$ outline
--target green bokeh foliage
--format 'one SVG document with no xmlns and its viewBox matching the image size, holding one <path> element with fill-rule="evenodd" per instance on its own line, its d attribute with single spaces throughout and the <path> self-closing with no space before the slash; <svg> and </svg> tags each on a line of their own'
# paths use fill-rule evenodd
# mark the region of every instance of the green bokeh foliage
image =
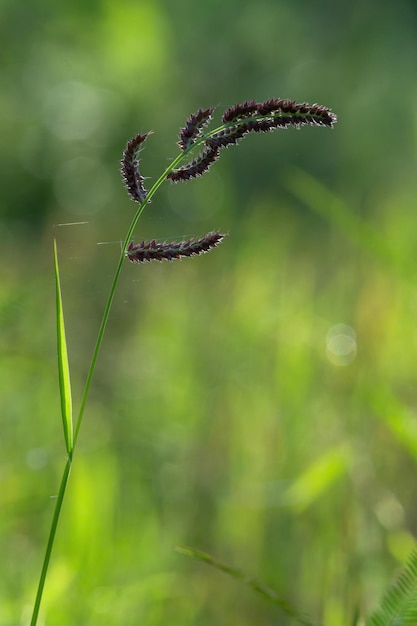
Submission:
<svg viewBox="0 0 417 626">
<path fill-rule="evenodd" d="M 219 110 L 247 98 L 287 97 L 330 105 L 340 118 L 335 130 L 308 128 L 252 137 L 225 152 L 206 177 L 183 186 L 165 186 L 142 217 L 137 238 L 176 238 L 219 228 L 231 234 L 220 249 L 206 256 L 179 263 L 125 267 L 94 380 L 46 586 L 43 609 L 47 626 L 72 624 L 151 625 L 290 624 L 277 610 L 236 582 L 174 552 L 176 544 L 193 545 L 271 584 L 300 609 L 331 626 L 348 624 L 356 608 L 368 614 L 413 544 L 415 531 L 417 306 L 415 256 L 417 250 L 415 72 L 417 15 L 414 2 L 306 2 L 228 0 L 203 3 L 158 1 L 18 2 L 4 0 L 0 7 L 3 60 L 0 102 L 1 328 L 0 384 L 1 422 L 1 577 L 0 626 L 28 623 L 60 474 L 65 461 L 56 370 L 52 225 L 86 220 L 88 224 L 58 229 L 58 247 L 75 409 L 80 397 L 119 246 L 134 209 L 121 185 L 118 169 L 124 142 L 136 132 L 155 131 L 142 154 L 141 172 L 154 179 L 177 152 L 178 129 L 197 107 L 217 104 Z M 356 331 L 356 359 L 338 366 L 326 351 L 326 334 L 341 322 Z"/>
</svg>

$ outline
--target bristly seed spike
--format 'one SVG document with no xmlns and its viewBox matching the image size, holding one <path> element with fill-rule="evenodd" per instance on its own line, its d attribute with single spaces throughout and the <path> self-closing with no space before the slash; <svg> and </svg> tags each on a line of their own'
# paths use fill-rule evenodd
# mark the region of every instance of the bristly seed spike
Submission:
<svg viewBox="0 0 417 626">
<path fill-rule="evenodd" d="M 220 152 L 219 146 L 206 145 L 202 151 L 194 160 L 182 167 L 171 171 L 167 176 L 167 178 L 174 182 L 186 181 L 190 179 L 200 176 L 209 170 L 210 166 L 219 158 Z"/>
<path fill-rule="evenodd" d="M 206 109 L 200 108 L 195 114 L 191 114 L 187 120 L 185 126 L 180 131 L 180 140 L 178 143 L 179 147 L 184 151 L 195 143 L 196 139 L 202 135 L 202 130 L 211 120 L 214 107 L 210 107 Z"/>
<path fill-rule="evenodd" d="M 206 234 L 202 237 L 197 239 L 191 239 L 178 242 L 166 242 L 158 243 L 154 240 L 148 242 L 143 241 L 139 244 L 130 243 L 125 254 L 131 263 L 140 263 L 149 262 L 154 260 L 161 261 L 165 260 L 170 261 L 181 258 L 200 255 L 207 252 L 216 247 L 223 241 L 227 234 L 223 234 L 218 231 L 214 231 Z"/>
<path fill-rule="evenodd" d="M 127 142 L 126 148 L 123 153 L 123 157 L 121 161 L 121 172 L 124 183 L 129 194 L 133 200 L 140 203 L 145 200 L 148 192 L 143 185 L 144 177 L 140 175 L 138 154 L 142 145 L 149 135 L 154 133 L 153 131 L 149 131 L 144 134 L 138 134 Z"/>
</svg>

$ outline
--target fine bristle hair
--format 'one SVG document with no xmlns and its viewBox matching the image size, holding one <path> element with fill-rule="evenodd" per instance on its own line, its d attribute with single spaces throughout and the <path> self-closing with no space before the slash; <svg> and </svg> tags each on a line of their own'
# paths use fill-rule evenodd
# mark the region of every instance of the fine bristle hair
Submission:
<svg viewBox="0 0 417 626">
<path fill-rule="evenodd" d="M 138 155 L 142 144 L 153 131 L 150 131 L 144 134 L 138 134 L 130 140 L 129 140 L 123 153 L 123 157 L 121 161 L 121 172 L 123 181 L 129 194 L 133 200 L 140 203 L 145 200 L 148 192 L 143 185 L 144 177 L 140 176 Z"/>
<path fill-rule="evenodd" d="M 254 100 L 250 100 L 232 106 L 225 111 L 222 117 L 222 122 L 225 123 L 231 122 L 243 118 L 247 117 L 257 112 L 258 103 Z"/>
<path fill-rule="evenodd" d="M 149 262 L 154 260 L 161 261 L 165 260 L 170 261 L 177 259 L 199 255 L 205 253 L 218 246 L 224 239 L 227 235 L 223 234 L 218 231 L 214 231 L 206 234 L 202 237 L 195 239 L 191 239 L 178 242 L 163 242 L 159 243 L 154 240 L 148 242 L 144 241 L 138 244 L 129 243 L 126 253 L 127 258 L 133 263 L 140 263 Z"/>
</svg>

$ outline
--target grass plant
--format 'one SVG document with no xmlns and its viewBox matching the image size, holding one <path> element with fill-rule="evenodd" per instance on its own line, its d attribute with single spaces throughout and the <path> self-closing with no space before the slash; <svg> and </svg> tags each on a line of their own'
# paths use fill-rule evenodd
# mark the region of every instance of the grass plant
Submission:
<svg viewBox="0 0 417 626">
<path fill-rule="evenodd" d="M 180 152 L 148 191 L 144 188 L 145 179 L 140 169 L 139 153 L 151 133 L 138 134 L 128 142 L 122 158 L 122 176 L 129 195 L 139 205 L 125 236 L 109 292 L 75 422 L 73 420 L 70 375 L 57 247 L 54 239 L 54 255 L 59 385 L 64 436 L 67 457 L 55 506 L 31 619 L 31 626 L 37 625 L 57 528 L 81 427 L 101 346 L 124 263 L 128 260 L 135 264 L 154 260 L 167 261 L 194 256 L 210 251 L 223 241 L 225 234 L 215 230 L 200 237 L 177 242 L 142 241 L 138 244 L 133 244 L 133 236 L 141 215 L 165 180 L 175 183 L 186 181 L 204 175 L 219 158 L 224 148 L 237 144 L 245 135 L 307 125 L 333 127 L 337 117 L 326 107 L 279 99 L 271 99 L 263 102 L 249 101 L 231 107 L 224 112 L 221 125 L 213 130 L 208 130 L 214 108 L 200 109 L 189 117 L 181 131 L 179 142 Z M 370 248 L 384 259 L 392 259 L 383 241 L 378 239 L 344 208 L 330 203 L 328 195 L 303 174 L 296 172 L 289 184 L 302 201 L 313 203 L 313 209 L 325 215 L 329 213 L 339 227 L 348 231 L 356 242 Z M 415 623 L 415 592 L 417 573 L 414 554 L 397 583 L 390 588 L 377 611 L 369 617 L 369 624 L 373 626 L 386 626 Z M 202 561 L 240 580 L 278 606 L 294 620 L 303 624 L 316 624 L 270 587 L 195 548 L 179 548 L 183 553 Z M 295 506 L 308 506 L 303 499 L 303 484 L 309 479 L 307 475 L 289 490 L 286 497 Z M 336 476 L 344 472 L 349 462 L 349 451 L 344 449 L 343 454 L 330 454 L 331 466 L 337 465 Z M 324 491 L 329 473 L 322 463 L 319 469 Z M 353 623 L 361 623 L 359 610 Z M 317 475 L 317 466 L 313 464 L 312 471 Z"/>
</svg>

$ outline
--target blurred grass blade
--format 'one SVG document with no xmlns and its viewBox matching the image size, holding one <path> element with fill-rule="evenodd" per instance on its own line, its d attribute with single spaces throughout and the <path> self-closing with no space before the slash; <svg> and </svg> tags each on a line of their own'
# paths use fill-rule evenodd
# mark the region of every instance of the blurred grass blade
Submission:
<svg viewBox="0 0 417 626">
<path fill-rule="evenodd" d="M 71 455 L 73 448 L 73 433 L 72 406 L 70 377 L 67 348 L 65 332 L 64 318 L 61 293 L 56 241 L 54 237 L 54 263 L 56 286 L 56 308 L 57 330 L 58 365 L 60 394 L 61 402 L 61 409 L 66 447 L 68 454 Z"/>
<path fill-rule="evenodd" d="M 330 190 L 321 182 L 306 172 L 294 167 L 292 171 L 287 177 L 286 186 L 293 194 L 311 210 L 329 222 L 333 224 L 353 243 L 360 246 L 369 253 L 387 262 L 391 265 L 396 264 L 392 251 L 382 237 L 376 232 L 339 197 Z"/>
<path fill-rule="evenodd" d="M 282 504 L 292 507 L 299 513 L 305 510 L 311 505 L 323 494 L 334 488 L 338 481 L 348 473 L 350 460 L 350 452 L 348 446 L 342 444 L 336 448 L 324 453 L 315 461 L 299 476 L 294 481 L 282 496 Z"/>
<path fill-rule="evenodd" d="M 202 561 L 236 579 L 241 581 L 268 600 L 279 606 L 281 610 L 301 624 L 305 626 L 317 626 L 308 617 L 300 612 L 292 606 L 285 600 L 279 597 L 277 593 L 270 587 L 260 582 L 254 578 L 249 577 L 242 572 L 216 560 L 210 555 L 194 548 L 182 546 L 179 546 L 175 549 L 180 553 Z"/>
<path fill-rule="evenodd" d="M 399 400 L 387 389 L 384 389 L 368 395 L 368 402 L 378 418 L 382 420 L 385 426 L 389 429 L 391 433 L 403 447 L 406 450 L 410 453 L 415 462 L 417 461 L 417 427 L 415 411 L 405 405 Z"/>
<path fill-rule="evenodd" d="M 372 614 L 369 623 L 372 626 L 414 626 L 417 622 L 417 551 L 413 551 L 404 569 L 396 581 L 387 590 L 378 609 Z"/>
</svg>

